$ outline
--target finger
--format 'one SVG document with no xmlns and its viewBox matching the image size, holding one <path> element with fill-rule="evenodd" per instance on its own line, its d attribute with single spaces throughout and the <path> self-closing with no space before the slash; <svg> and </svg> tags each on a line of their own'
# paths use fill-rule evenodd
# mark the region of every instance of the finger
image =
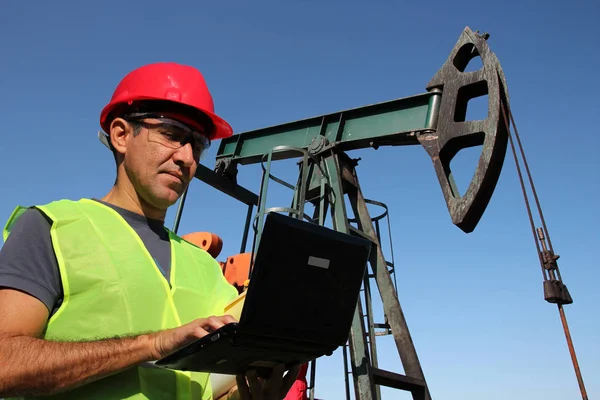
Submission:
<svg viewBox="0 0 600 400">
<path fill-rule="evenodd" d="M 217 317 L 211 316 L 203 321 L 202 326 L 204 329 L 211 330 L 216 330 L 224 326 L 226 324 Z"/>
<path fill-rule="evenodd" d="M 192 328 L 186 336 L 186 342 L 190 343 L 194 341 L 207 335 L 208 335 L 208 331 L 207 331 L 201 327 L 192 327 Z"/>
<path fill-rule="evenodd" d="M 246 374 L 249 386 L 250 392 L 252 396 L 253 399 L 260 399 L 261 397 L 262 387 L 259 381 L 258 380 L 257 374 L 255 370 L 249 370 Z"/>
<path fill-rule="evenodd" d="M 205 331 L 200 333 L 205 334 L 204 332 L 208 332 L 204 329 L 204 323 L 205 319 L 195 319 L 179 328 L 175 328 L 173 329 L 178 329 L 187 328 L 187 332 L 193 332 L 197 330 L 199 328 L 200 328 Z"/>
<path fill-rule="evenodd" d="M 236 376 L 236 381 L 238 389 L 238 390 L 241 400 L 250 400 L 252 399 L 247 383 L 246 378 L 243 374 L 239 374 L 237 375 Z"/>
<path fill-rule="evenodd" d="M 300 369 L 301 365 L 294 365 L 288 372 L 286 376 L 283 379 L 283 381 L 281 387 L 281 396 L 282 398 L 286 396 L 289 391 L 296 380 L 298 376 Z"/>
<path fill-rule="evenodd" d="M 218 317 L 224 324 L 233 323 L 238 322 L 238 320 L 234 317 L 228 314 L 226 315 L 225 315 Z"/>
</svg>

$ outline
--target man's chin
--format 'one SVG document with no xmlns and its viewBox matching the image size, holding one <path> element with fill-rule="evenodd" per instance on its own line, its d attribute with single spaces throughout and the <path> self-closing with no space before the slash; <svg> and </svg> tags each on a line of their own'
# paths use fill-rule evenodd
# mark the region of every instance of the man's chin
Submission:
<svg viewBox="0 0 600 400">
<path fill-rule="evenodd" d="M 164 188 L 158 196 L 156 196 L 156 201 L 161 204 L 164 208 L 168 208 L 176 203 L 182 195 L 185 188 L 185 186 L 181 185 L 177 185 L 177 187 L 168 186 Z"/>
</svg>

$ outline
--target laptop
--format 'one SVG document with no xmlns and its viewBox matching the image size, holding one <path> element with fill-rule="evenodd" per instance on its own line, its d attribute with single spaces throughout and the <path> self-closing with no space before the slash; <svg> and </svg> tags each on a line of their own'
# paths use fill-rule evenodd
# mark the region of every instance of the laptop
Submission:
<svg viewBox="0 0 600 400">
<path fill-rule="evenodd" d="M 268 213 L 266 219 L 254 262 L 243 308 L 238 322 L 226 325 L 170 355 L 156 362 L 156 366 L 185 371 L 194 371 L 234 375 L 254 368 L 260 376 L 267 377 L 276 364 L 285 364 L 288 368 L 332 353 L 347 341 L 371 249 L 371 241 L 339 232 L 325 227 L 277 213 Z"/>
</svg>

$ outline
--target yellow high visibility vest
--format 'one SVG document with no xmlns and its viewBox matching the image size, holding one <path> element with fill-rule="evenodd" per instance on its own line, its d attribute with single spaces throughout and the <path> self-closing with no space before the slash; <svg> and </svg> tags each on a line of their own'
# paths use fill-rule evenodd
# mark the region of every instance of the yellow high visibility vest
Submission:
<svg viewBox="0 0 600 400">
<path fill-rule="evenodd" d="M 134 335 L 176 327 L 198 318 L 223 314 L 225 306 L 238 295 L 236 289 L 226 281 L 217 262 L 206 252 L 169 231 L 171 254 L 170 285 L 160 271 L 138 235 L 116 211 L 96 201 L 83 199 L 76 201 L 62 200 L 36 207 L 51 219 L 51 237 L 60 272 L 64 295 L 62 305 L 50 319 L 43 337 L 48 340 L 67 341 L 86 341 Z M 208 374 L 175 371 L 141 365 L 50 398 L 86 400 L 147 399 L 204 400 L 213 398 Z M 17 207 L 11 216 L 4 231 L 4 239 L 8 237 L 11 227 L 27 208 Z"/>
</svg>

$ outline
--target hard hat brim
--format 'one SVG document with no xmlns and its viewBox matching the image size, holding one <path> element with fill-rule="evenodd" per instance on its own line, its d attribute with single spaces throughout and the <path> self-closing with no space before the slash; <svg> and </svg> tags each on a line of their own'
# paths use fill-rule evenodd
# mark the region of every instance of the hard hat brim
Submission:
<svg viewBox="0 0 600 400">
<path fill-rule="evenodd" d="M 186 107 L 190 107 L 197 111 L 202 113 L 212 121 L 214 128 L 210 136 L 210 140 L 216 140 L 226 138 L 233 135 L 233 129 L 228 122 L 214 113 L 204 109 L 193 106 L 180 102 L 169 100 L 166 101 L 181 105 Z M 112 102 L 106 105 L 102 111 L 100 117 L 100 124 L 103 130 L 108 133 L 110 121 L 108 121 L 108 117 L 112 111 L 116 109 L 119 105 L 123 105 L 138 101 L 156 101 L 165 102 L 164 98 L 148 96 L 131 98 L 126 104 L 120 101 Z M 188 116 L 189 118 L 193 116 Z"/>
</svg>

